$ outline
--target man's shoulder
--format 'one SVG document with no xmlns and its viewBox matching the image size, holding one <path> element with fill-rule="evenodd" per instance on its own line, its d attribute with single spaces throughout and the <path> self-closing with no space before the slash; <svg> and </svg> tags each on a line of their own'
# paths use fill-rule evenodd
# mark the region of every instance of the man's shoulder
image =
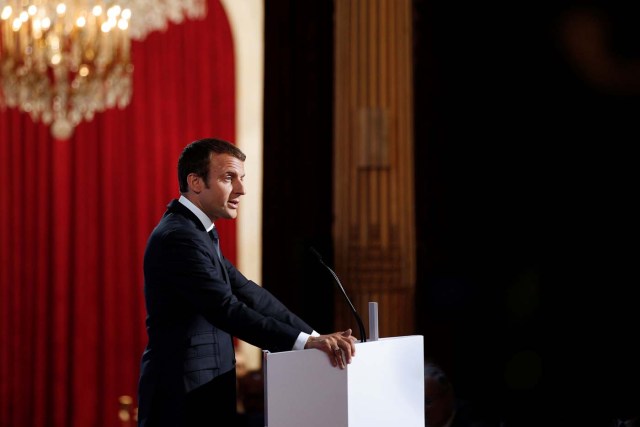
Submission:
<svg viewBox="0 0 640 427">
<path fill-rule="evenodd" d="M 152 236 L 160 237 L 164 239 L 170 236 L 179 237 L 187 237 L 191 238 L 196 237 L 200 237 L 203 232 L 203 230 L 198 229 L 197 225 L 190 219 L 180 214 L 170 212 L 163 217 L 153 231 Z"/>
<path fill-rule="evenodd" d="M 179 219 L 163 219 L 150 235 L 145 249 L 144 258 L 145 268 L 149 267 L 162 270 L 166 263 L 170 263 L 179 259 L 183 259 L 195 256 L 208 256 L 207 240 L 210 244 L 207 233 L 197 229 L 194 225 Z"/>
</svg>

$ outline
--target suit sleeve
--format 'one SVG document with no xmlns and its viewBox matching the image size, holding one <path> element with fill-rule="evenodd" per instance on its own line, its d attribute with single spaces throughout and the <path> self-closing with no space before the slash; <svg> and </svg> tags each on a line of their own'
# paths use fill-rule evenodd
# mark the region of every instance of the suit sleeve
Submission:
<svg viewBox="0 0 640 427">
<path fill-rule="evenodd" d="M 162 235 L 158 247 L 157 259 L 161 262 L 148 274 L 161 275 L 157 280 L 172 288 L 179 298 L 183 299 L 216 326 L 241 339 L 261 348 L 273 351 L 290 350 L 301 330 L 311 329 L 306 324 L 290 313 L 276 298 L 245 278 L 234 268 L 228 271 L 235 290 L 249 305 L 239 299 L 225 280 L 222 272 L 213 258 L 213 251 L 199 235 L 174 231 Z"/>
<path fill-rule="evenodd" d="M 233 292 L 239 299 L 250 307 L 266 316 L 269 316 L 288 324 L 296 328 L 300 331 L 311 334 L 314 329 L 292 312 L 279 300 L 267 290 L 261 287 L 254 282 L 247 279 L 225 258 L 225 265 L 229 274 L 230 279 Z"/>
</svg>

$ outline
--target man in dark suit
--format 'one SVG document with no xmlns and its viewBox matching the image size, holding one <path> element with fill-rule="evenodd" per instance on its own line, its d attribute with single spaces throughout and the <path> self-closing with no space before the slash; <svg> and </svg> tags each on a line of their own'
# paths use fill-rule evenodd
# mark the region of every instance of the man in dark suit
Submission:
<svg viewBox="0 0 640 427">
<path fill-rule="evenodd" d="M 189 144 L 183 151 L 178 162 L 178 174 L 181 197 L 171 202 L 161 220 L 150 235 L 144 257 L 144 286 L 147 315 L 146 324 L 149 341 L 142 358 L 139 388 L 139 427 L 171 426 L 230 425 L 235 416 L 236 398 L 235 364 L 233 336 L 272 352 L 316 348 L 328 353 L 332 365 L 343 368 L 355 354 L 355 338 L 351 336 L 351 330 L 320 335 L 266 290 L 246 278 L 220 254 L 215 220 L 236 218 L 240 197 L 246 193 L 243 182 L 245 156 L 235 145 L 216 139 L 202 139 Z"/>
</svg>

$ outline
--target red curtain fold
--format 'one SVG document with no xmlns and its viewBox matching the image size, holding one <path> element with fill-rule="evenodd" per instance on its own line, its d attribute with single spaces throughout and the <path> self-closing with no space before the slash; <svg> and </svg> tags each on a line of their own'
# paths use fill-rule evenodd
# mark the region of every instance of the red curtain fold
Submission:
<svg viewBox="0 0 640 427">
<path fill-rule="evenodd" d="M 142 259 L 147 237 L 164 211 L 167 203 L 178 195 L 176 161 L 182 148 L 189 142 L 206 136 L 235 140 L 235 87 L 233 45 L 228 20 L 218 0 L 209 0 L 207 18 L 170 26 L 166 32 L 156 32 L 132 46 L 134 69 L 132 103 L 124 110 L 109 110 L 96 116 L 92 122 L 80 124 L 69 141 L 53 141 L 47 127 L 14 110 L 0 111 L 0 425 L 8 427 L 43 426 L 118 426 L 118 396 L 127 394 L 135 399 L 141 354 L 145 343 Z M 224 254 L 235 262 L 235 223 L 219 222 Z"/>
</svg>

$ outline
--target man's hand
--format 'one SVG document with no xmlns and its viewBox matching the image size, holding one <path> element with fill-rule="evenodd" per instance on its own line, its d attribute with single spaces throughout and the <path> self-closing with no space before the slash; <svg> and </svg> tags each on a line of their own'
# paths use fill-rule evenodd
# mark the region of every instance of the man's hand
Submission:
<svg viewBox="0 0 640 427">
<path fill-rule="evenodd" d="M 348 363 L 350 363 L 355 354 L 355 346 L 356 338 L 351 335 L 352 331 L 350 328 L 345 331 L 341 332 L 335 332 L 331 334 L 316 336 L 318 337 L 310 336 L 304 348 L 306 349 L 315 348 L 320 350 L 328 354 L 332 365 L 344 369 Z"/>
</svg>

